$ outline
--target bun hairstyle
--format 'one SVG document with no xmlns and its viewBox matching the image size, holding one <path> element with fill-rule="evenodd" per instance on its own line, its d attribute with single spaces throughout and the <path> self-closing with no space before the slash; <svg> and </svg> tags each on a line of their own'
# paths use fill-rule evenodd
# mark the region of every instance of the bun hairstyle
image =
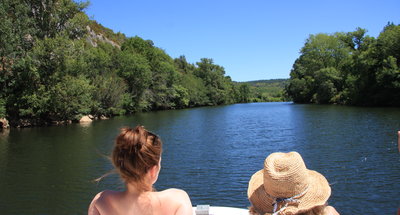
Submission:
<svg viewBox="0 0 400 215">
<path fill-rule="evenodd" d="M 161 157 L 162 149 L 162 141 L 158 136 L 148 131 L 142 126 L 137 126 L 134 128 L 127 128 L 129 127 L 122 128 L 120 133 L 116 138 L 114 148 L 112 154 L 112 162 L 118 172 L 125 183 L 130 183 L 132 182 L 137 184 L 139 189 L 146 191 L 151 190 L 151 185 L 144 183 L 144 177 L 149 170 L 154 166 L 158 165 Z"/>
</svg>

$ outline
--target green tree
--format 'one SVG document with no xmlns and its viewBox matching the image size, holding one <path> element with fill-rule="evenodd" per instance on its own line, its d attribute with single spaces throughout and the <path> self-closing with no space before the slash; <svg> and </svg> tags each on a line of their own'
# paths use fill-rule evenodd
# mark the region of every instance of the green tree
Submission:
<svg viewBox="0 0 400 215">
<path fill-rule="evenodd" d="M 7 96 L 13 94 L 13 88 L 16 83 L 14 79 L 15 75 L 12 69 L 13 64 L 21 58 L 25 56 L 26 52 L 30 49 L 33 43 L 33 39 L 31 35 L 35 34 L 35 29 L 33 27 L 33 19 L 28 14 L 30 10 L 23 0 L 2 0 L 0 3 L 0 65 L 0 99 L 3 98 L 6 102 Z"/>
<path fill-rule="evenodd" d="M 210 101 L 209 105 L 218 105 L 225 104 L 227 99 L 227 93 L 226 88 L 227 90 L 226 81 L 224 75 L 225 73 L 224 68 L 218 65 L 214 64 L 212 59 L 202 58 L 200 62 L 197 63 L 198 68 L 195 72 L 195 75 L 203 80 L 207 89 L 207 95 Z"/>
<path fill-rule="evenodd" d="M 396 106 L 400 105 L 400 25 L 388 24 L 381 33 L 377 39 L 375 53 L 377 53 L 379 59 L 378 64 L 376 71 L 376 81 L 377 89 L 374 96 L 374 102 L 378 104 L 396 105 Z"/>
<path fill-rule="evenodd" d="M 45 85 L 41 81 L 41 75 L 38 69 L 40 63 L 33 59 L 32 53 L 28 53 L 30 54 L 14 62 L 12 67 L 13 77 L 13 84 L 10 88 L 10 94 L 8 95 L 6 109 L 11 121 L 18 121 L 18 119 L 32 119 L 36 121 L 45 116 L 46 111 L 48 108 L 49 95 Z"/>
<path fill-rule="evenodd" d="M 104 75 L 108 73 L 112 73 L 117 70 L 118 70 L 119 66 L 119 62 L 120 52 L 121 52 L 118 48 L 113 46 L 109 43 L 99 42 L 96 48 L 90 45 L 85 48 L 84 56 L 82 58 L 87 66 L 86 71 L 87 76 L 91 79 L 95 79 L 98 76 Z"/>
<path fill-rule="evenodd" d="M 185 56 L 183 55 L 178 58 L 174 59 L 175 66 L 176 66 L 179 72 L 186 75 L 187 74 L 193 74 L 196 69 L 195 65 L 188 63 Z"/>
<path fill-rule="evenodd" d="M 118 64 L 118 72 L 119 76 L 123 78 L 126 82 L 130 96 L 130 100 L 129 103 L 125 104 L 125 109 L 129 112 L 133 112 L 140 111 L 142 108 L 141 104 L 142 98 L 144 92 L 149 86 L 151 82 L 151 73 L 150 66 L 147 60 L 142 56 L 136 53 L 132 53 L 128 51 L 122 51 L 119 55 L 117 60 Z"/>
<path fill-rule="evenodd" d="M 90 108 L 93 104 L 93 100 L 92 98 L 94 87 L 91 85 L 89 80 L 82 76 L 76 77 L 66 75 L 56 84 L 50 88 L 50 92 L 49 117 L 53 120 L 71 120 L 69 119 L 78 120 L 82 115 L 86 115 L 90 113 Z"/>
<path fill-rule="evenodd" d="M 311 97 L 312 93 L 311 93 L 309 88 L 307 85 L 308 82 L 307 82 L 305 78 L 291 78 L 290 81 L 289 85 L 287 86 L 286 91 L 288 92 L 289 96 L 291 96 L 294 102 L 299 103 L 308 103 L 311 101 Z"/>
<path fill-rule="evenodd" d="M 338 87 L 341 83 L 341 79 L 339 73 L 335 68 L 329 67 L 317 71 L 315 75 L 315 80 L 318 84 L 316 91 L 314 95 L 314 99 L 316 103 L 336 103 L 338 92 Z"/>
<path fill-rule="evenodd" d="M 34 27 L 38 30 L 36 36 L 41 39 L 45 38 L 49 38 L 57 36 L 60 32 L 64 32 L 72 39 L 79 38 L 83 36 L 86 32 L 86 27 L 88 23 L 82 23 L 82 21 L 87 22 L 86 15 L 84 15 L 83 11 L 87 6 L 89 2 L 75 2 L 71 0 L 31 0 L 27 2 L 31 12 L 30 16 L 34 18 Z"/>
<path fill-rule="evenodd" d="M 239 87 L 239 102 L 246 103 L 250 101 L 250 88 L 248 84 L 241 84 Z"/>
<path fill-rule="evenodd" d="M 339 93 L 342 89 L 346 80 L 343 76 L 343 72 L 348 65 L 350 57 L 350 50 L 347 44 L 341 39 L 345 35 L 337 33 L 333 35 L 322 34 L 310 35 L 301 51 L 301 55 L 295 62 L 290 74 L 291 78 L 288 86 L 286 89 L 288 95 L 296 102 L 308 103 L 309 102 L 325 103 L 332 102 L 337 102 L 341 99 Z"/>
<path fill-rule="evenodd" d="M 188 90 L 184 87 L 180 85 L 173 85 L 173 96 L 172 94 L 173 100 L 174 108 L 183 108 L 188 107 L 189 103 L 189 95 Z"/>
<path fill-rule="evenodd" d="M 382 31 L 377 39 L 377 47 L 380 51 L 380 55 L 383 59 L 387 59 L 387 57 L 391 56 L 397 60 L 396 64 L 400 65 L 400 25 L 388 24 L 388 25 L 384 27 L 383 31 Z"/>
<path fill-rule="evenodd" d="M 191 74 L 186 74 L 188 75 L 183 75 L 181 78 L 181 85 L 188 91 L 189 101 L 188 106 L 190 107 L 203 106 L 209 103 L 209 99 L 207 96 L 207 90 L 202 79 L 198 77 Z"/>
<path fill-rule="evenodd" d="M 131 98 L 131 94 L 127 93 L 128 88 L 124 80 L 115 74 L 113 73 L 109 73 L 96 77 L 93 81 L 94 90 L 93 91 L 93 96 L 94 102 L 92 108 L 92 113 L 98 116 L 104 115 L 107 116 L 120 115 L 125 113 L 123 105 L 127 105 L 124 102 L 126 97 Z"/>
<path fill-rule="evenodd" d="M 147 61 L 151 72 L 150 78 L 151 77 L 149 86 L 144 91 L 144 95 L 139 106 L 146 110 L 157 109 L 165 109 L 174 108 L 176 104 L 174 103 L 176 94 L 174 85 L 178 80 L 178 73 L 171 57 L 167 55 L 164 51 L 154 46 L 153 42 L 149 40 L 144 40 L 139 37 L 128 38 L 122 45 L 120 49 L 124 52 L 126 52 L 140 56 Z"/>
</svg>

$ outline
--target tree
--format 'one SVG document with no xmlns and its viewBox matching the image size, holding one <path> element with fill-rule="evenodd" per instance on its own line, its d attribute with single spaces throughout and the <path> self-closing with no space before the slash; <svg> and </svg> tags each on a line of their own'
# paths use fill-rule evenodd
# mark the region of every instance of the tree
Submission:
<svg viewBox="0 0 400 215">
<path fill-rule="evenodd" d="M 88 23 L 82 23 L 82 21 L 87 22 L 86 15 L 84 15 L 83 11 L 87 6 L 89 2 L 75 2 L 71 0 L 31 0 L 27 2 L 31 12 L 30 16 L 34 18 L 34 27 L 38 30 L 36 36 L 41 39 L 55 37 L 61 32 L 65 32 L 71 39 L 81 38 L 86 32 L 86 27 Z"/>
<path fill-rule="evenodd" d="M 84 54 L 82 58 L 87 66 L 86 70 L 85 72 L 90 79 L 94 79 L 98 76 L 102 76 L 108 73 L 112 73 L 118 69 L 119 65 L 118 59 L 119 61 L 120 53 L 121 51 L 117 48 L 108 43 L 102 42 L 98 42 L 97 47 L 89 46 L 85 47 Z"/>
<path fill-rule="evenodd" d="M 200 62 L 197 63 L 198 68 L 195 72 L 196 76 L 202 79 L 207 89 L 207 95 L 209 99 L 211 105 L 218 105 L 225 104 L 226 102 L 227 91 L 226 90 L 227 88 L 224 75 L 225 73 L 224 68 L 218 65 L 214 64 L 212 59 L 202 58 Z"/>
<path fill-rule="evenodd" d="M 290 82 L 286 90 L 290 97 L 292 97 L 293 101 L 297 103 L 307 103 L 311 102 L 311 98 L 312 93 L 311 93 L 309 88 L 307 87 L 307 83 L 306 79 L 302 78 L 292 78 L 291 77 Z"/>
<path fill-rule="evenodd" d="M 89 80 L 82 76 L 76 77 L 66 75 L 56 84 L 50 88 L 49 111 L 49 118 L 53 120 L 71 120 L 69 119 L 78 120 L 83 115 L 89 114 L 93 103 L 93 99 L 92 98 L 94 87 L 90 84 Z"/>
<path fill-rule="evenodd" d="M 388 24 L 384 29 L 379 36 L 377 40 L 376 49 L 376 53 L 378 53 L 379 62 L 378 67 L 376 70 L 376 79 L 377 85 L 380 89 L 376 93 L 375 99 L 377 103 L 383 104 L 394 105 L 400 105 L 400 25 Z"/>
<path fill-rule="evenodd" d="M 301 51 L 301 56 L 303 59 L 303 64 L 306 68 L 308 72 L 312 73 L 319 70 L 323 68 L 332 67 L 337 69 L 341 69 L 343 59 L 348 57 L 349 51 L 347 46 L 339 39 L 337 35 L 318 34 L 316 35 L 310 35 Z"/>
<path fill-rule="evenodd" d="M 189 104 L 189 95 L 188 90 L 184 87 L 180 85 L 173 85 L 173 96 L 172 94 L 173 100 L 173 104 L 174 104 L 173 108 L 184 108 L 188 106 Z"/>
<path fill-rule="evenodd" d="M 350 57 L 350 50 L 348 46 L 341 38 L 345 38 L 343 34 L 338 33 L 333 35 L 322 34 L 310 35 L 301 51 L 301 55 L 295 62 L 290 74 L 291 78 L 288 86 L 286 89 L 288 95 L 296 102 L 306 103 L 311 102 L 323 103 L 338 102 L 340 101 L 340 96 L 338 95 L 344 86 L 343 72 L 348 64 Z M 350 43 L 347 39 L 346 42 Z"/>
<path fill-rule="evenodd" d="M 124 105 L 128 112 L 135 112 L 141 110 L 141 102 L 144 91 L 148 88 L 151 82 L 151 73 L 150 66 L 147 61 L 143 56 L 136 53 L 132 53 L 128 51 L 122 51 L 118 57 L 118 72 L 119 76 L 123 78 L 126 82 L 130 96 L 130 102 Z"/>
<path fill-rule="evenodd" d="M 383 31 L 382 31 L 377 39 L 377 47 L 380 51 L 381 56 L 384 60 L 385 59 L 390 56 L 394 57 L 397 61 L 398 66 L 400 63 L 400 25 L 388 24 L 388 25 L 384 27 Z"/>
<path fill-rule="evenodd" d="M 341 79 L 339 75 L 339 73 L 335 68 L 329 67 L 320 70 L 316 72 L 315 79 L 316 82 L 319 83 L 317 87 L 316 92 L 313 99 L 314 99 L 316 103 L 336 103 L 337 97 L 339 90 L 338 91 L 339 86 L 341 83 Z"/>
<path fill-rule="evenodd" d="M 0 90 L 0 98 L 7 100 L 6 96 L 12 94 L 14 83 L 15 85 L 14 74 L 12 68 L 13 64 L 21 58 L 25 56 L 26 52 L 31 48 L 33 41 L 32 35 L 36 32 L 33 26 L 33 19 L 28 16 L 29 11 L 29 7 L 25 4 L 23 0 L 2 0 L 0 3 L 0 65 Z"/>
<path fill-rule="evenodd" d="M 120 115 L 126 113 L 123 107 L 124 103 L 124 99 L 128 97 L 132 99 L 131 94 L 127 93 L 128 88 L 124 80 L 116 74 L 111 72 L 104 75 L 98 76 L 93 80 L 93 84 L 94 88 L 92 92 L 93 92 L 93 100 L 92 113 L 99 116 L 103 115 L 108 116 L 116 115 Z"/>
<path fill-rule="evenodd" d="M 180 73 L 185 74 L 193 74 L 196 68 L 195 69 L 195 65 L 188 63 L 185 56 L 183 55 L 178 58 L 174 59 L 174 61 L 175 65 Z"/>
<path fill-rule="evenodd" d="M 239 87 L 239 102 L 246 103 L 250 101 L 250 88 L 248 84 L 241 84 Z"/>
<path fill-rule="evenodd" d="M 188 75 L 182 75 L 181 78 L 180 84 L 186 89 L 187 89 L 189 100 L 188 106 L 191 107 L 199 106 L 203 106 L 209 103 L 209 99 L 207 96 L 207 90 L 202 79 L 198 77 L 191 74 L 186 74 Z"/>
</svg>

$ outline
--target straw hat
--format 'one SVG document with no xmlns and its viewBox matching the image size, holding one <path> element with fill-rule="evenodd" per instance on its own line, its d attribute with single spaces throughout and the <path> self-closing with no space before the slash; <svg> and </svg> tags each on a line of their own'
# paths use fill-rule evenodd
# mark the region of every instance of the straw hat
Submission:
<svg viewBox="0 0 400 215">
<path fill-rule="evenodd" d="M 331 193 L 331 189 L 325 177 L 319 173 L 315 171 L 307 169 L 303 160 L 300 154 L 296 152 L 283 153 L 278 152 L 270 154 L 265 160 L 263 169 L 255 173 L 250 179 L 248 189 L 248 197 L 254 208 L 258 213 L 263 214 L 267 213 L 274 214 L 279 214 L 279 212 L 284 212 L 284 214 L 293 214 L 304 211 L 319 205 L 324 205 L 328 199 Z"/>
</svg>

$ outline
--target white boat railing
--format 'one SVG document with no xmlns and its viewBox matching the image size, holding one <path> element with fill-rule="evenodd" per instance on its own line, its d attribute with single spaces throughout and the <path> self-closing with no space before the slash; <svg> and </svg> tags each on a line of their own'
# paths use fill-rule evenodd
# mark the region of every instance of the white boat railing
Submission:
<svg viewBox="0 0 400 215">
<path fill-rule="evenodd" d="M 198 205 L 197 207 L 193 207 L 193 215 L 248 215 L 250 214 L 248 209 L 230 207 L 212 206 L 206 205 Z"/>
</svg>

